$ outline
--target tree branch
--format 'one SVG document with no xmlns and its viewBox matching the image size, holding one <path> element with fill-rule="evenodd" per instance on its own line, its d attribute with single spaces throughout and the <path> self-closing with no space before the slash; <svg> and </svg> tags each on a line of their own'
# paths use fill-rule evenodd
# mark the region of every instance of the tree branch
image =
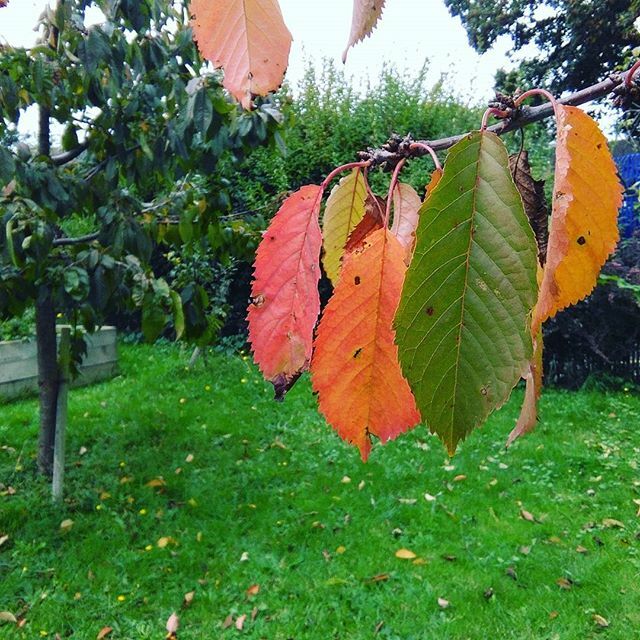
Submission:
<svg viewBox="0 0 640 640">
<path fill-rule="evenodd" d="M 95 232 L 87 235 L 71 238 L 66 238 L 66 237 L 54 239 L 53 244 L 54 247 L 69 246 L 92 242 L 93 241 L 98 239 L 100 232 Z"/>
<path fill-rule="evenodd" d="M 61 166 L 70 162 L 75 159 L 83 153 L 88 147 L 88 142 L 85 141 L 69 151 L 51 157 L 52 162 L 56 166 Z"/>
<path fill-rule="evenodd" d="M 418 145 L 427 145 L 436 151 L 448 149 L 466 136 L 467 133 L 434 140 L 414 140 L 409 136 L 402 138 L 398 136 L 393 137 L 380 149 L 369 148 L 357 156 L 362 160 L 370 160 L 373 165 L 384 166 L 388 170 L 392 170 L 402 158 L 414 158 L 426 155 L 427 151 Z M 510 115 L 500 122 L 487 128 L 487 130 L 499 135 L 520 129 L 553 115 L 553 107 L 549 102 L 535 107 L 524 106 L 517 109 L 509 108 L 505 109 L 505 105 L 500 104 L 501 108 L 506 110 Z M 558 100 L 560 104 L 577 106 L 610 94 L 621 95 L 626 92 L 625 81 L 628 71 L 612 74 L 605 80 L 576 92 Z"/>
</svg>

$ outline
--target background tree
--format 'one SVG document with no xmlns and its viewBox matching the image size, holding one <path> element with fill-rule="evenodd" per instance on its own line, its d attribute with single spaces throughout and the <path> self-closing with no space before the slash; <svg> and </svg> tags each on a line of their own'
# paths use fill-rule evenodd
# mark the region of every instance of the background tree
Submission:
<svg viewBox="0 0 640 640">
<path fill-rule="evenodd" d="M 640 12 L 640 2 L 636 0 L 600 0 L 596 2 L 589 0 L 509 0 L 505 2 L 495 2 L 491 0 L 444 0 L 452 15 L 459 17 L 467 31 L 470 44 L 480 53 L 487 52 L 501 35 L 511 36 L 515 52 L 533 44 L 540 52 L 536 55 L 527 54 L 515 77 L 524 82 L 526 86 L 542 86 L 559 93 L 593 84 L 624 61 L 629 48 L 640 45 L 640 34 L 633 25 Z M 498 74 L 498 86 L 504 86 L 506 79 L 505 74 Z"/>
<path fill-rule="evenodd" d="M 51 472 L 58 388 L 56 316 L 74 327 L 73 353 L 76 364 L 85 348 L 80 327 L 91 333 L 112 310 L 130 307 L 141 309 L 144 334 L 153 340 L 172 319 L 177 335 L 206 339 L 216 324 L 207 314 L 208 296 L 201 284 L 183 280 L 175 291 L 149 267 L 153 253 L 171 244 L 203 245 L 214 251 L 227 241 L 223 230 L 230 203 L 226 186 L 216 169 L 222 157 L 236 163 L 250 149 L 271 139 L 281 117 L 269 102 L 263 100 L 252 113 L 242 113 L 220 88 L 219 75 L 205 68 L 193 42 L 187 10 L 181 4 L 157 0 L 113 1 L 61 0 L 41 16 L 39 44 L 30 49 L 3 48 L 0 57 L 0 207 L 0 316 L 17 316 L 32 304 L 35 308 L 40 390 L 40 437 L 38 465 L 41 472 Z M 35 150 L 16 140 L 16 126 L 25 108 L 37 105 L 39 112 L 38 144 Z M 100 25 L 86 26 L 85 10 L 97 4 L 106 17 Z M 52 153 L 52 127 L 62 126 L 62 153 Z"/>
</svg>

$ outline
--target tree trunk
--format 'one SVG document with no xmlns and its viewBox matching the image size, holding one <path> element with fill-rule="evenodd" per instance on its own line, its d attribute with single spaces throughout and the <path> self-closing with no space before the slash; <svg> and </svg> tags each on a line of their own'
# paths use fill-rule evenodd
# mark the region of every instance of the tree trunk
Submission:
<svg viewBox="0 0 640 640">
<path fill-rule="evenodd" d="M 42 284 L 36 304 L 36 330 L 40 411 L 40 424 L 38 458 L 38 469 L 43 474 L 51 477 L 53 466 L 53 457 L 56 428 L 56 418 L 59 383 L 59 375 L 57 359 L 56 328 L 55 315 L 50 292 L 46 286 Z"/>
</svg>

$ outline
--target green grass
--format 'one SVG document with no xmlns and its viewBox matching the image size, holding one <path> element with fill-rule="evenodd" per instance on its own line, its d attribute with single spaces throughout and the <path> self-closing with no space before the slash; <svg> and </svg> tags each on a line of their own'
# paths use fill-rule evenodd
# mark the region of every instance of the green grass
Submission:
<svg viewBox="0 0 640 640">
<path fill-rule="evenodd" d="M 340 441 L 318 416 L 307 379 L 300 382 L 281 405 L 272 402 L 270 390 L 247 360 L 214 356 L 191 372 L 184 369 L 189 354 L 170 347 L 121 347 L 122 375 L 111 382 L 71 392 L 66 503 L 59 509 L 50 504 L 48 486 L 35 475 L 36 402 L 28 401 L 0 408 L 0 533 L 10 537 L 0 548 L 0 608 L 27 620 L 23 627 L 0 625 L 1 640 L 47 637 L 94 639 L 103 626 L 114 627 L 107 640 L 163 638 L 166 619 L 175 610 L 181 618 L 180 640 L 242 637 L 273 640 L 434 639 L 627 639 L 640 637 L 640 520 L 634 500 L 640 498 L 640 399 L 629 394 L 547 392 L 542 401 L 542 425 L 507 451 L 502 446 L 517 414 L 520 392 L 449 460 L 442 445 L 421 427 L 384 447 L 375 447 L 367 465 L 361 463 L 358 452 Z M 223 627 L 223 620 L 247 614 L 243 632 Z M 401 547 L 416 553 L 418 563 L 394 557 Z M 183 608 L 184 593 L 196 592 L 190 607 Z M 594 613 L 610 622 L 606 629 L 595 624 Z M 59 529 L 64 519 L 74 520 L 71 530 Z M 255 596 L 246 595 L 251 584 L 261 587 Z M 535 523 L 521 517 L 522 509 L 534 515 Z M 451 606 L 441 609 L 437 598 L 446 598 Z M 160 538 L 170 538 L 164 549 L 157 546 Z M 160 487 L 146 484 L 162 477 Z"/>
</svg>

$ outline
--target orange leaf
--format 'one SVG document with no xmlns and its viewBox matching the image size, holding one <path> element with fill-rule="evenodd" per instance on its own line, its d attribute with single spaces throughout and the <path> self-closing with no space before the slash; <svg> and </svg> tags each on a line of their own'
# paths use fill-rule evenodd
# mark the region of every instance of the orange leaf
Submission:
<svg viewBox="0 0 640 640">
<path fill-rule="evenodd" d="M 253 584 L 248 588 L 246 592 L 248 597 L 254 596 L 258 594 L 260 590 L 260 586 L 257 584 Z"/>
<path fill-rule="evenodd" d="M 411 247 L 415 239 L 415 230 L 417 226 L 419 217 L 419 212 L 422 202 L 417 192 L 409 184 L 398 183 L 393 194 L 393 224 L 391 230 L 404 247 Z"/>
<path fill-rule="evenodd" d="M 617 221 L 623 190 L 604 136 L 593 119 L 580 109 L 559 104 L 558 109 L 555 179 L 551 225 L 546 264 L 538 301 L 533 318 L 533 334 L 537 333 L 541 323 L 561 310 L 583 299 L 593 290 L 602 266 L 615 247 L 619 236 Z"/>
<path fill-rule="evenodd" d="M 110 626 L 106 626 L 101 629 L 97 635 L 96 640 L 102 640 L 108 636 L 113 630 Z"/>
<path fill-rule="evenodd" d="M 346 256 L 339 282 L 326 308 L 318 329 L 312 366 L 313 389 L 318 393 L 320 410 L 342 438 L 359 446 L 363 460 L 367 459 L 371 447 L 370 436 L 376 436 L 385 442 L 417 424 L 420 418 L 412 393 L 400 370 L 397 347 L 394 342 L 395 334 L 392 324 L 401 293 L 406 267 L 403 261 L 404 251 L 397 239 L 386 229 L 380 229 L 371 234 L 365 241 L 363 247 Z"/>
<path fill-rule="evenodd" d="M 322 239 L 318 219 L 322 193 L 321 186 L 309 185 L 303 187 L 287 199 L 271 222 L 257 251 L 252 288 L 252 300 L 248 311 L 249 337 L 255 360 L 264 376 L 274 384 L 277 399 L 282 398 L 301 373 L 308 368 L 312 350 L 313 331 L 320 309 L 318 282 L 320 275 L 319 258 Z"/>
<path fill-rule="evenodd" d="M 383 228 L 384 224 L 384 210 L 386 206 L 385 200 L 376 196 L 374 200 L 370 195 L 365 202 L 365 215 L 352 232 L 349 237 L 345 247 L 345 254 L 350 253 L 362 246 L 364 241 L 373 231 Z"/>
<path fill-rule="evenodd" d="M 543 350 L 543 341 L 542 332 L 540 329 L 533 342 L 534 352 L 533 358 L 529 365 L 525 379 L 526 383 L 525 396 L 519 417 L 515 427 L 509 435 L 506 445 L 508 447 L 519 437 L 532 431 L 536 426 L 538 417 L 537 410 L 537 403 L 540 397 L 542 389 L 543 367 L 543 362 L 542 358 Z"/>
<path fill-rule="evenodd" d="M 243 614 L 236 619 L 235 624 L 236 629 L 240 631 L 243 630 L 244 624 L 247 618 L 247 614 Z"/>
<path fill-rule="evenodd" d="M 343 63 L 346 62 L 347 55 L 349 48 L 370 35 L 380 18 L 384 8 L 385 0 L 354 0 L 351 31 L 348 43 L 342 57 Z"/>
<path fill-rule="evenodd" d="M 190 5 L 194 35 L 201 53 L 217 67 L 223 67 L 225 72 L 223 84 L 245 109 L 251 108 L 252 95 L 264 95 L 278 88 L 281 84 L 287 67 L 292 38 L 286 26 L 277 0 L 191 0 Z"/>
</svg>

